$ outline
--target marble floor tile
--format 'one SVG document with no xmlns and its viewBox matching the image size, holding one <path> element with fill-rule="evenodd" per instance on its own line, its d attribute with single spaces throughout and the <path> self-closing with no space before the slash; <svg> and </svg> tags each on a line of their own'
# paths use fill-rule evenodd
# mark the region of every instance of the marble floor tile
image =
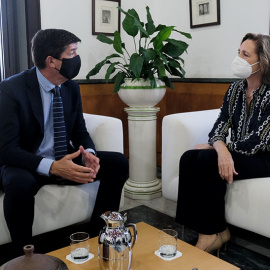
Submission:
<svg viewBox="0 0 270 270">
<path fill-rule="evenodd" d="M 135 200 L 125 197 L 125 199 L 124 206 L 119 210 L 122 211 L 141 205 L 144 205 L 150 207 L 150 208 L 158 211 L 167 215 L 171 217 L 175 217 L 176 213 L 176 203 L 172 201 L 166 199 L 162 197 L 151 200 Z"/>
<path fill-rule="evenodd" d="M 142 202 L 138 200 L 134 200 L 126 197 L 124 199 L 124 203 L 123 207 L 122 207 L 119 209 L 121 212 L 135 207 L 142 205 Z"/>
</svg>

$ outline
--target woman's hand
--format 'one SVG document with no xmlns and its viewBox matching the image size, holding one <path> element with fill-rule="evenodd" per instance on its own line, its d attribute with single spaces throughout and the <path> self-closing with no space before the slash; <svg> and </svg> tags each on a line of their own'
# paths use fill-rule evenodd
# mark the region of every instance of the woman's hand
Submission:
<svg viewBox="0 0 270 270">
<path fill-rule="evenodd" d="M 218 157 L 218 165 L 219 173 L 221 178 L 226 180 L 227 182 L 231 184 L 233 181 L 233 175 L 237 175 L 239 174 L 235 171 L 234 162 L 232 158 L 231 154 L 228 150 L 224 142 L 222 141 L 216 141 L 213 145 L 214 149 L 217 151 Z"/>
</svg>

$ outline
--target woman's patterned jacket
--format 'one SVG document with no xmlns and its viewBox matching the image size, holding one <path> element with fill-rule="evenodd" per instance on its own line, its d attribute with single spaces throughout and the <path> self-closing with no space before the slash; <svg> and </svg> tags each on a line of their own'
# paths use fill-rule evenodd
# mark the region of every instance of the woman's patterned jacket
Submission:
<svg viewBox="0 0 270 270">
<path fill-rule="evenodd" d="M 229 133 L 229 129 L 231 129 L 231 134 L 230 141 L 227 145 L 228 149 L 245 155 L 253 155 L 260 151 L 270 151 L 270 86 L 262 84 L 253 94 L 253 98 L 250 103 L 249 107 L 247 107 L 246 100 L 246 90 L 247 84 L 246 80 L 241 80 L 230 85 L 228 90 L 225 95 L 220 113 L 209 135 L 209 140 L 208 142 L 211 146 L 216 141 L 220 140 L 226 143 L 226 138 Z"/>
</svg>

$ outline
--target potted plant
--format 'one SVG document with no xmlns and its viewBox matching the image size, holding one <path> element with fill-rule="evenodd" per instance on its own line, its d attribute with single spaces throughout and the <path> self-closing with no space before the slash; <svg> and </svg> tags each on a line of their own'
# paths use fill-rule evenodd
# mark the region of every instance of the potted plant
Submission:
<svg viewBox="0 0 270 270">
<path fill-rule="evenodd" d="M 188 44 L 181 40 L 170 38 L 172 31 L 191 39 L 191 34 L 176 30 L 174 26 L 159 25 L 156 27 L 154 23 L 148 6 L 146 7 L 147 17 L 147 23 L 142 23 L 135 9 L 130 9 L 126 12 L 122 8 L 118 8 L 125 16 L 122 25 L 125 32 L 133 38 L 135 50 L 131 55 L 127 50 L 125 44 L 122 40 L 119 31 L 114 31 L 114 40 L 102 34 L 97 35 L 97 39 L 102 42 L 113 46 L 116 52 L 108 56 L 100 62 L 86 75 L 87 80 L 98 73 L 104 65 L 108 65 L 107 71 L 105 77 L 105 81 L 108 82 L 111 76 L 114 83 L 114 93 L 117 93 L 120 89 L 137 89 L 144 90 L 158 88 L 164 90 L 163 97 L 167 87 L 174 89 L 173 84 L 166 74 L 167 71 L 170 75 L 181 77 L 185 77 L 185 72 L 183 68 L 184 61 L 180 56 L 188 49 Z M 122 90 L 118 93 L 125 92 L 126 95 L 127 92 Z M 136 106 L 133 104 L 131 105 L 126 102 L 129 106 Z M 145 90 L 143 95 L 147 95 Z M 142 82 L 142 88 L 140 85 Z"/>
</svg>

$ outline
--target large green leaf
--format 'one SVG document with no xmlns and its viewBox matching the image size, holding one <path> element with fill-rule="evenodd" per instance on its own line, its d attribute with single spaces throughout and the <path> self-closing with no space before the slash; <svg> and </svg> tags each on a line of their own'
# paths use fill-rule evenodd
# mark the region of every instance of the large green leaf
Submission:
<svg viewBox="0 0 270 270">
<path fill-rule="evenodd" d="M 176 57 L 172 58 L 168 56 L 167 55 L 167 60 L 170 61 L 176 61 L 176 62 L 180 61 L 184 64 L 185 63 L 184 59 L 180 58 L 182 57 Z"/>
<path fill-rule="evenodd" d="M 167 66 L 165 67 L 168 72 L 172 75 L 180 77 L 180 78 L 183 77 L 182 73 L 177 69 L 175 67 L 171 66 L 169 66 L 169 69 Z"/>
<path fill-rule="evenodd" d="M 183 59 L 180 57 L 176 58 L 179 60 L 184 64 L 185 63 L 184 59 Z"/>
<path fill-rule="evenodd" d="M 138 28 L 140 30 L 141 34 L 142 35 L 146 37 L 149 37 L 149 35 L 147 31 L 143 28 L 143 23 L 139 22 L 141 21 L 136 18 L 134 18 L 134 23 Z"/>
<path fill-rule="evenodd" d="M 147 31 L 145 29 L 145 33 L 141 31 L 140 32 L 140 38 L 149 38 L 149 35 Z M 141 21 L 143 28 L 144 26 L 144 25 Z M 148 34 L 145 34 L 146 33 Z"/>
<path fill-rule="evenodd" d="M 155 70 L 154 69 L 153 61 L 152 61 L 146 65 L 143 65 L 141 73 L 141 77 L 146 79 L 149 78 L 150 80 L 151 73 L 152 75 Z"/>
<path fill-rule="evenodd" d="M 169 41 L 162 49 L 162 53 L 163 52 L 168 55 L 172 57 L 177 57 L 181 55 L 187 49 L 188 45 L 187 43 L 181 41 L 171 40 L 166 40 Z"/>
<path fill-rule="evenodd" d="M 132 10 L 128 10 L 128 13 L 127 11 L 126 16 L 122 23 L 123 28 L 126 32 L 129 35 L 135 37 L 138 33 L 139 30 L 137 25 L 134 24 L 134 18 L 137 18 L 139 21 L 139 17 L 137 13 L 134 9 L 130 9 Z"/>
<path fill-rule="evenodd" d="M 163 45 L 163 41 L 167 40 L 170 36 L 172 31 L 174 28 L 174 26 L 169 26 L 171 27 L 166 27 L 161 30 L 153 40 L 153 45 L 156 50 L 160 51 L 162 49 Z"/>
<path fill-rule="evenodd" d="M 171 73 L 173 75 L 175 75 L 181 77 L 185 77 L 185 73 L 186 73 L 182 67 L 179 62 L 173 59 L 169 60 L 168 62 L 170 69 L 174 68 L 178 70 L 178 68 L 181 75 L 179 75 Z M 169 69 L 168 71 L 170 72 Z"/>
<path fill-rule="evenodd" d="M 167 39 L 167 43 L 168 42 L 174 45 L 182 48 L 186 50 L 189 45 L 186 43 L 182 41 L 173 39 Z"/>
<path fill-rule="evenodd" d="M 165 84 L 166 86 L 174 90 L 175 89 L 173 84 L 172 84 L 170 79 L 166 76 L 165 76 L 161 78 L 160 78 Z"/>
<path fill-rule="evenodd" d="M 156 88 L 157 87 L 156 80 L 155 78 L 150 79 L 149 77 L 151 85 L 151 88 Z"/>
<path fill-rule="evenodd" d="M 119 53 L 123 54 L 122 45 L 121 36 L 120 38 L 120 33 L 117 31 L 115 31 L 114 34 L 113 46 L 115 50 Z"/>
<path fill-rule="evenodd" d="M 192 38 L 191 34 L 185 32 L 179 31 L 175 29 L 172 31 L 175 31 L 181 34 L 190 39 L 192 39 Z"/>
<path fill-rule="evenodd" d="M 167 67 L 169 70 L 168 62 L 166 56 L 162 53 L 159 52 L 159 55 L 163 62 Z"/>
<path fill-rule="evenodd" d="M 96 75 L 100 70 L 107 60 L 105 59 L 96 64 L 94 68 L 88 72 L 87 76 L 85 77 L 88 79 L 90 79 L 90 77 Z"/>
<path fill-rule="evenodd" d="M 163 62 L 163 61 L 158 58 L 159 59 L 156 59 L 154 63 L 157 69 L 158 73 L 158 77 L 160 78 L 167 75 L 166 74 L 165 68 Z"/>
<path fill-rule="evenodd" d="M 119 65 L 119 62 L 113 62 L 115 63 L 110 63 L 112 64 L 108 67 L 105 77 L 105 81 L 108 82 L 110 75 L 115 72 L 115 67 L 118 63 Z"/>
<path fill-rule="evenodd" d="M 117 8 L 118 9 L 122 12 L 122 13 L 126 15 L 127 13 L 127 12 L 123 10 L 119 5 Z"/>
<path fill-rule="evenodd" d="M 132 71 L 136 78 L 140 78 L 142 68 L 144 60 L 144 58 L 138 54 L 136 53 L 132 54 L 132 55 L 130 59 L 130 66 L 129 66 L 131 71 Z"/>
<path fill-rule="evenodd" d="M 109 59 L 118 57 L 122 57 L 121 56 L 117 54 L 113 54 L 107 57 L 103 60 L 96 64 L 94 68 L 91 70 L 89 72 L 86 77 L 88 79 L 92 76 L 96 75 L 99 72 L 103 65 L 107 64 Z"/>
<path fill-rule="evenodd" d="M 156 28 L 155 31 L 155 32 L 163 30 L 163 29 L 168 26 L 159 24 Z"/>
<path fill-rule="evenodd" d="M 109 38 L 105 35 L 103 34 L 99 34 L 97 37 L 98 40 L 104 43 L 112 45 L 110 44 L 113 44 L 113 40 Z"/>
<path fill-rule="evenodd" d="M 180 68 L 179 68 L 181 71 L 183 75 L 184 78 L 186 73 L 185 71 L 180 65 Z"/>
<path fill-rule="evenodd" d="M 148 62 L 154 60 L 156 57 L 156 53 L 154 49 L 153 48 L 147 49 L 141 48 L 140 50 L 140 54 L 141 52 L 145 60 L 146 61 Z"/>
<path fill-rule="evenodd" d="M 122 72 L 119 72 L 114 78 L 114 94 L 116 94 L 119 90 L 122 83 L 123 85 L 124 81 L 125 76 L 126 78 L 126 73 Z"/>
<path fill-rule="evenodd" d="M 151 81 L 155 79 L 154 74 L 152 69 L 151 68 L 148 72 L 146 79 L 148 76 L 149 80 L 151 80 Z"/>
<path fill-rule="evenodd" d="M 155 27 L 150 11 L 149 7 L 147 6 L 146 8 L 147 12 L 147 16 L 146 31 L 148 32 L 149 36 L 153 34 L 154 33 L 156 28 Z"/>
<path fill-rule="evenodd" d="M 175 67 L 176 68 L 180 68 L 181 66 L 179 62 L 175 60 L 169 60 L 168 63 L 169 65 Z"/>
<path fill-rule="evenodd" d="M 126 12 L 120 7 L 117 8 L 121 10 L 120 11 L 126 15 L 127 21 L 126 19 L 125 24 L 122 24 L 124 29 L 128 34 L 132 36 L 136 36 L 137 34 L 137 33 L 135 30 L 136 28 L 140 30 L 139 31 L 148 37 L 149 36 L 147 32 L 143 27 L 144 24 L 140 22 L 139 16 L 138 16 L 137 12 L 133 9 L 128 10 L 128 12 Z M 136 34 L 134 33 L 136 32 Z"/>
<path fill-rule="evenodd" d="M 165 55 L 163 53 L 159 52 L 159 55 L 163 62 L 164 62 L 167 66 L 168 62 Z"/>
<path fill-rule="evenodd" d="M 169 68 L 170 68 L 169 70 L 167 69 L 170 74 L 178 76 L 182 78 L 185 77 L 186 72 L 185 71 L 182 67 L 178 61 L 174 60 L 170 60 L 168 63 Z M 175 74 L 178 73 L 178 69 L 180 74 Z M 177 69 L 177 71 L 173 70 L 176 69 Z"/>
</svg>

